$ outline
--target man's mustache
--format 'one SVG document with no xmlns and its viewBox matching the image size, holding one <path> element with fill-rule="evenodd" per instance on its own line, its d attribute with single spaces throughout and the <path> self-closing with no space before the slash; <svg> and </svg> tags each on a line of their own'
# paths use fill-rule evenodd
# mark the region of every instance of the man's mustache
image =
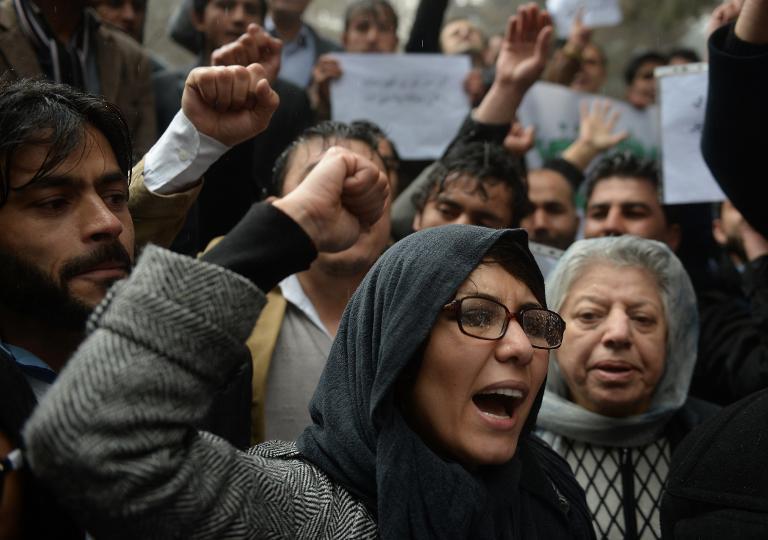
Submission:
<svg viewBox="0 0 768 540">
<path fill-rule="evenodd" d="M 90 271 L 95 267 L 104 263 L 114 263 L 125 268 L 126 272 L 130 271 L 132 264 L 131 258 L 124 246 L 119 241 L 115 240 L 112 242 L 100 245 L 90 253 L 71 259 L 65 263 L 60 272 L 61 283 L 64 284 L 70 279 L 80 274 Z"/>
</svg>

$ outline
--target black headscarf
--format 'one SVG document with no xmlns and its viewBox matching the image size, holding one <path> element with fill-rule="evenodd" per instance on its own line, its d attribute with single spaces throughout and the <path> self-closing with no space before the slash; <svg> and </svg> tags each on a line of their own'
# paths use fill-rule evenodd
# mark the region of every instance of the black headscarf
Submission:
<svg viewBox="0 0 768 540">
<path fill-rule="evenodd" d="M 405 238 L 387 251 L 372 269 L 347 305 L 326 367 L 310 405 L 313 425 L 307 428 L 297 442 L 301 454 L 361 500 L 377 518 L 379 534 L 383 539 L 431 538 L 442 539 L 539 538 L 570 529 L 551 482 L 568 484 L 568 479 L 561 482 L 559 466 L 553 481 L 551 471 L 543 472 L 536 454 L 543 450 L 529 435 L 543 396 L 543 385 L 529 414 L 514 459 L 503 465 L 482 467 L 472 472 L 435 454 L 407 424 L 396 401 L 395 383 L 408 364 L 419 361 L 419 352 L 443 306 L 454 298 L 455 292 L 498 240 L 508 238 L 535 279 L 530 288 L 543 304 L 543 279 L 527 246 L 527 234 L 521 230 L 495 230 L 479 227 L 454 225 L 425 230 Z"/>
</svg>

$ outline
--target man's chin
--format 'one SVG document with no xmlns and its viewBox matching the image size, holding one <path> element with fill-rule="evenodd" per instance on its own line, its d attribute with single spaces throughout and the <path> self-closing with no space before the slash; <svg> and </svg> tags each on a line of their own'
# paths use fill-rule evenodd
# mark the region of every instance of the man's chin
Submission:
<svg viewBox="0 0 768 540">
<path fill-rule="evenodd" d="M 32 264 L 12 254 L 0 252 L 0 282 L 15 284 L 11 287 L 0 287 L 0 303 L 5 311 L 21 318 L 37 322 L 43 325 L 59 329 L 79 331 L 84 330 L 86 321 L 93 309 L 94 304 L 79 299 Z"/>
<path fill-rule="evenodd" d="M 76 276 L 68 280 L 66 289 L 70 297 L 74 300 L 93 309 L 102 301 L 113 284 L 118 281 L 128 276 L 122 272 L 121 274 L 108 277 L 102 277 L 96 278 L 92 276 Z"/>
</svg>

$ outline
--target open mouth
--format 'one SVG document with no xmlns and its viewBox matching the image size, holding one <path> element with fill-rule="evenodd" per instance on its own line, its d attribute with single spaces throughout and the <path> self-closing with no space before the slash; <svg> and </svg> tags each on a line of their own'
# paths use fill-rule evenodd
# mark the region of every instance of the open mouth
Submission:
<svg viewBox="0 0 768 540">
<path fill-rule="evenodd" d="M 606 372 L 613 373 L 623 373 L 631 371 L 631 368 L 625 365 L 607 365 L 605 366 L 601 366 L 599 369 Z"/>
<path fill-rule="evenodd" d="M 522 400 L 524 396 L 522 390 L 507 388 L 496 389 L 480 392 L 474 395 L 472 399 L 482 414 L 495 418 L 507 419 L 513 416 L 516 407 Z"/>
<path fill-rule="evenodd" d="M 623 383 L 632 378 L 635 367 L 626 362 L 620 361 L 603 361 L 594 366 L 594 368 L 599 375 L 599 377 L 607 382 Z"/>
</svg>

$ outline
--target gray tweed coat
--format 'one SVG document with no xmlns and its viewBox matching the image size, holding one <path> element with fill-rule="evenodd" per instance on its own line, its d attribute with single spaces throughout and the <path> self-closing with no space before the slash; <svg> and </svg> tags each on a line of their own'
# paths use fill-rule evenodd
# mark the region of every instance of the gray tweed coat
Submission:
<svg viewBox="0 0 768 540">
<path fill-rule="evenodd" d="M 266 443 L 243 454 L 215 436 L 195 431 L 190 426 L 204 416 L 213 396 L 239 364 L 249 359 L 244 344 L 264 303 L 264 295 L 247 280 L 224 269 L 150 246 L 146 249 L 131 277 L 113 288 L 90 320 L 90 335 L 61 374 L 60 378 L 40 405 L 26 428 L 27 458 L 35 474 L 43 478 L 95 538 L 151 539 L 298 538 L 376 538 L 376 523 L 363 505 L 313 465 L 301 459 L 293 443 Z"/>
</svg>

